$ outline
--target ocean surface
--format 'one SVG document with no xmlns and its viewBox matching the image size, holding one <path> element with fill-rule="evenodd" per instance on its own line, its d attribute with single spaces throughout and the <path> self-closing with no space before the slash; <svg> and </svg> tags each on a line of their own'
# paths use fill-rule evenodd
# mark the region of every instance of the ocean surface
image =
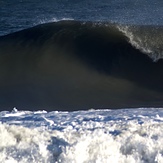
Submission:
<svg viewBox="0 0 163 163">
<path fill-rule="evenodd" d="M 141 0 L 48 0 L 0 0 L 0 163 L 122 163 L 163 163 L 163 60 L 163 1 Z"/>
</svg>

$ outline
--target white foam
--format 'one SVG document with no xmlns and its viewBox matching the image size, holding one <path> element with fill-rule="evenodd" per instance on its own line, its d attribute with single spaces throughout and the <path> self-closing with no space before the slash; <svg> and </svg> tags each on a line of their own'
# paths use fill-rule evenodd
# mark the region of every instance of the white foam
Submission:
<svg viewBox="0 0 163 163">
<path fill-rule="evenodd" d="M 32 126 L 29 128 L 20 126 L 10 125 L 3 123 L 0 124 L 0 162 L 6 163 L 10 162 L 17 163 L 19 162 L 24 163 L 30 162 L 31 163 L 58 163 L 60 162 L 65 163 L 69 162 L 78 163 L 99 163 L 103 162 L 126 163 L 163 163 L 163 123 L 162 119 L 163 115 L 163 109 L 147 108 L 149 109 L 104 110 L 95 110 L 72 112 L 55 112 L 39 114 L 32 114 L 38 118 L 42 118 L 41 127 Z M 45 124 L 49 126 L 48 128 L 44 128 Z M 52 121 L 53 125 L 50 125 Z"/>
<path fill-rule="evenodd" d="M 49 123 L 50 126 L 54 125 L 54 122 L 53 121 L 46 118 L 47 117 L 42 116 L 42 117 L 45 121 Z"/>
<path fill-rule="evenodd" d="M 42 24 L 47 23 L 53 22 L 66 21 L 64 20 L 69 21 L 70 19 L 70 21 L 75 19 L 71 18 L 59 18 L 61 19 L 57 18 L 49 18 L 51 19 L 45 18 L 47 19 L 42 19 L 37 21 L 34 25 Z"/>
<path fill-rule="evenodd" d="M 42 110 L 42 112 L 40 109 L 39 111 L 35 111 L 34 114 L 43 114 L 48 112 L 46 110 Z"/>
<path fill-rule="evenodd" d="M 38 132 L 38 131 L 34 129 L 30 129 L 22 127 L 20 127 L 12 125 L 13 126 L 6 125 L 2 124 L 4 125 L 0 125 L 0 152 L 0 162 L 6 163 L 11 162 L 19 163 L 17 162 L 26 163 L 30 163 L 28 162 L 34 163 L 38 162 L 39 163 L 48 162 L 48 158 L 49 159 L 51 154 L 50 153 L 46 148 L 47 148 L 47 146 L 49 138 L 46 134 Z"/>
<path fill-rule="evenodd" d="M 115 162 L 120 163 L 118 162 L 125 163 L 141 163 L 145 162 L 152 163 L 157 160 L 163 160 L 162 154 L 163 146 L 162 148 L 163 138 L 163 124 L 151 122 L 147 122 L 142 125 L 134 122 L 131 122 L 127 124 L 117 124 L 113 126 L 106 125 L 107 127 L 101 129 L 97 129 L 93 131 L 85 130 L 82 132 L 68 132 L 63 136 L 65 140 L 71 144 L 71 145 L 64 148 L 64 152 L 59 156 L 62 162 L 67 162 L 65 161 L 77 163 L 90 162 Z M 117 131 L 118 129 L 121 133 L 117 136 L 113 134 L 107 134 L 112 131 Z"/>
<path fill-rule="evenodd" d="M 18 117 L 29 114 L 33 113 L 30 111 L 18 111 L 18 108 L 17 110 L 15 106 L 12 111 L 13 112 L 9 112 L 7 113 L 2 117 Z"/>
</svg>

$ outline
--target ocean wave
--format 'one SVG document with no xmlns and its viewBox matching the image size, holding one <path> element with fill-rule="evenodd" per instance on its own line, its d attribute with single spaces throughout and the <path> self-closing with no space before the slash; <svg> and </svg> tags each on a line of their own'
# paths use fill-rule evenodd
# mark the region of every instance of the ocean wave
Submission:
<svg viewBox="0 0 163 163">
<path fill-rule="evenodd" d="M 101 22 L 58 21 L 60 22 L 49 23 L 43 24 L 24 30 L 0 37 L 0 86 L 1 108 L 11 108 L 14 106 L 22 108 L 54 109 L 73 110 L 95 108 L 112 108 L 152 106 L 162 106 L 163 88 L 162 84 L 163 80 L 162 46 L 162 27 L 148 26 L 126 26 Z"/>
</svg>

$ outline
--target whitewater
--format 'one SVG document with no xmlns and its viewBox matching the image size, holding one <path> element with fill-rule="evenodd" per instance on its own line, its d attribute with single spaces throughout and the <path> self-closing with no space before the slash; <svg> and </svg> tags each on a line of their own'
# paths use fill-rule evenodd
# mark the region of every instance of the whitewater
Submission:
<svg viewBox="0 0 163 163">
<path fill-rule="evenodd" d="M 61 162 L 65 163 L 69 162 L 78 163 L 97 163 L 106 162 L 129 163 L 159 163 L 163 162 L 163 148 L 162 144 L 163 140 L 163 108 L 150 108 L 146 109 L 142 108 L 136 109 L 127 109 L 113 110 L 109 109 L 103 110 L 95 110 L 68 112 L 64 112 L 52 111 L 54 112 L 38 111 L 33 112 L 25 111 L 18 111 L 15 107 L 12 112 L 5 111 L 1 112 L 0 119 L 1 122 L 0 127 L 0 162 L 7 163 L 11 162 L 16 163 L 20 162 L 23 163 L 57 163 Z"/>
</svg>

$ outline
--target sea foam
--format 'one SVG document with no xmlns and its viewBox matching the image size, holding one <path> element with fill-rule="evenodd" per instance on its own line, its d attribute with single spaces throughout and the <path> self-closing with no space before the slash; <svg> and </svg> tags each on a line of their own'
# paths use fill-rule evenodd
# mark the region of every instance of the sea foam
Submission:
<svg viewBox="0 0 163 163">
<path fill-rule="evenodd" d="M 60 162 L 65 163 L 69 162 L 80 163 L 97 163 L 104 162 L 127 163 L 154 163 L 152 162 L 161 163 L 163 160 L 162 153 L 163 149 L 162 145 L 163 139 L 163 123 L 162 118 L 163 116 L 162 109 L 150 108 L 146 109 L 141 108 L 137 109 L 106 110 L 97 110 L 70 112 L 51 112 L 35 114 L 31 112 L 23 115 L 22 120 L 15 116 L 1 117 L 1 121 L 4 121 L 0 125 L 0 162 L 6 163 L 10 162 L 19 163 L 17 162 L 25 163 L 29 162 L 34 163 L 51 163 L 53 162 L 58 163 Z M 53 124 L 49 125 L 48 121 L 54 122 Z M 32 120 L 36 122 L 32 124 Z M 14 123 L 17 121 L 22 123 Z"/>
</svg>

